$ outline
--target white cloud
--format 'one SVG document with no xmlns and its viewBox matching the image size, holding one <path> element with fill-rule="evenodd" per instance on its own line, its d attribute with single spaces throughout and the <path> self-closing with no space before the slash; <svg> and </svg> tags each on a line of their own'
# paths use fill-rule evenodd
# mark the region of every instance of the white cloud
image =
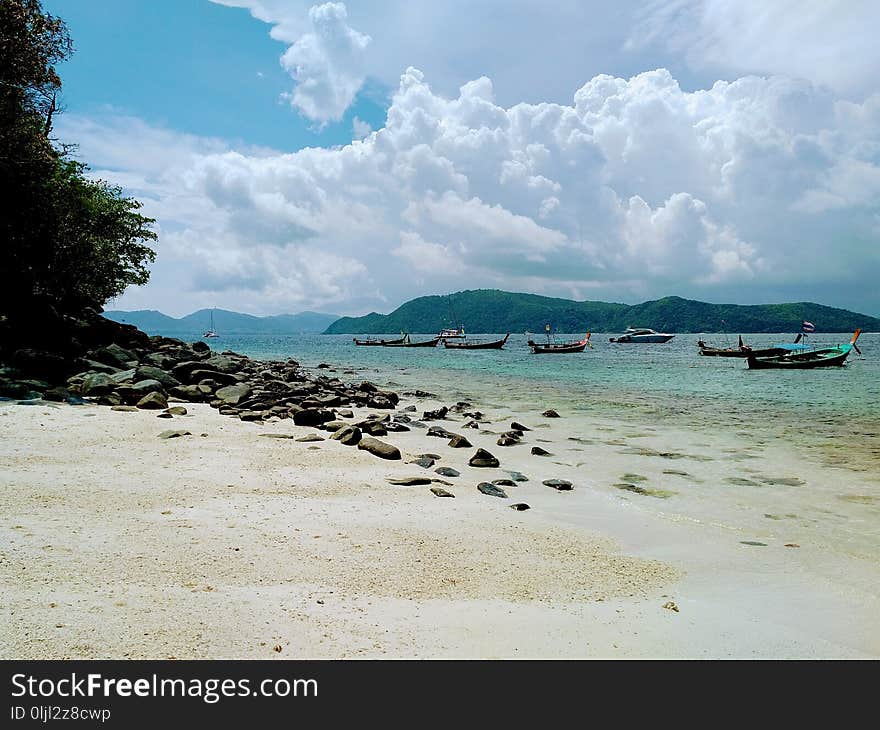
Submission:
<svg viewBox="0 0 880 730">
<path fill-rule="evenodd" d="M 364 80 L 364 54 L 372 38 L 348 27 L 346 7 L 341 3 L 326 3 L 309 9 L 310 31 L 299 37 L 281 57 L 281 64 L 297 83 L 289 97 L 290 103 L 308 118 L 319 122 L 338 121 L 352 102 Z"/>
<path fill-rule="evenodd" d="M 748 77 L 687 93 L 663 68 L 626 79 L 598 76 L 582 85 L 569 104 L 497 104 L 492 82 L 480 77 L 449 98 L 432 89 L 421 72 L 409 67 L 401 78 L 384 127 L 337 149 L 307 148 L 293 154 L 224 149 L 222 145 L 140 125 L 70 121 L 88 160 L 92 150 L 112 180 L 141 181 L 164 231 L 153 286 L 160 287 L 173 261 L 175 283 L 189 271 L 187 284 L 178 286 L 173 305 L 181 311 L 222 301 L 254 311 L 328 308 L 357 313 L 425 293 L 484 286 L 628 301 L 673 293 L 687 296 L 767 301 L 769 292 L 797 292 L 796 298 L 860 297 L 880 309 L 874 283 L 880 275 L 877 232 L 880 203 L 880 95 L 856 104 L 806 82 L 780 77 Z M 141 137 L 165 162 L 135 153 Z"/>
<path fill-rule="evenodd" d="M 686 58 L 693 65 L 729 73 L 773 73 L 802 78 L 831 87 L 843 93 L 861 95 L 877 90 L 877 70 L 880 66 L 880 47 L 870 29 L 880 26 L 880 4 L 872 0 L 772 0 L 655 0 L 645 5 L 641 20 L 629 40 L 630 49 L 657 43 Z"/>
<path fill-rule="evenodd" d="M 359 140 L 369 135 L 373 131 L 371 125 L 355 116 L 352 118 L 352 127 L 353 139 Z"/>
</svg>

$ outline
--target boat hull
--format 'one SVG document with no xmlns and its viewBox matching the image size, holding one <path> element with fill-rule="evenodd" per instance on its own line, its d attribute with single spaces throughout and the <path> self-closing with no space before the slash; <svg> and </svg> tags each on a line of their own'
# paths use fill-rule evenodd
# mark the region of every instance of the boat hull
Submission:
<svg viewBox="0 0 880 730">
<path fill-rule="evenodd" d="M 405 340 L 402 338 L 395 340 L 359 340 L 356 338 L 352 338 L 356 346 L 375 346 L 392 345 L 401 343 Z"/>
<path fill-rule="evenodd" d="M 502 339 L 497 341 L 481 343 L 455 342 L 450 342 L 444 339 L 443 341 L 444 347 L 448 349 L 467 350 L 502 349 L 508 339 L 509 334 Z"/>
<path fill-rule="evenodd" d="M 587 345 L 587 340 L 571 343 L 563 343 L 557 344 L 541 345 L 530 340 L 528 343 L 534 354 L 559 354 L 583 352 Z"/>
<path fill-rule="evenodd" d="M 843 366 L 852 347 L 847 345 L 839 348 L 831 348 L 823 350 L 765 357 L 748 356 L 748 369 L 811 369 L 825 367 Z"/>
<path fill-rule="evenodd" d="M 654 334 L 650 335 L 625 335 L 615 338 L 609 338 L 609 341 L 613 343 L 665 343 L 671 340 L 676 335 L 664 334 Z"/>
<path fill-rule="evenodd" d="M 411 342 L 407 341 L 390 343 L 383 343 L 383 347 L 436 347 L 441 338 L 438 337 L 431 340 L 420 342 Z"/>
</svg>

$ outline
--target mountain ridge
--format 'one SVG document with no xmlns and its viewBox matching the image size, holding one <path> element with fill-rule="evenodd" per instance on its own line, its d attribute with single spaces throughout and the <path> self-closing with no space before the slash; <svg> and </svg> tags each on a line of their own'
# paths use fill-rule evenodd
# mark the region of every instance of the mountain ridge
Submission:
<svg viewBox="0 0 880 730">
<path fill-rule="evenodd" d="M 331 324 L 339 319 L 338 315 L 306 311 L 295 314 L 287 314 L 264 316 L 251 315 L 222 309 L 203 309 L 176 319 L 157 310 L 110 310 L 103 313 L 105 317 L 114 321 L 132 324 L 148 334 L 158 334 L 169 336 L 180 334 L 191 334 L 209 329 L 213 315 L 214 327 L 220 334 L 230 335 L 253 334 L 320 334 Z"/>
<path fill-rule="evenodd" d="M 814 323 L 818 332 L 852 332 L 857 326 L 867 331 L 880 331 L 880 319 L 851 311 L 810 302 L 744 305 L 710 303 L 670 296 L 633 305 L 595 301 L 580 301 L 490 289 L 460 291 L 449 295 L 433 295 L 412 299 L 386 315 L 373 312 L 360 317 L 342 317 L 327 327 L 324 334 L 396 334 L 402 332 L 432 334 L 445 327 L 464 325 L 466 332 L 500 333 L 507 332 L 543 332 L 547 323 L 558 332 L 621 332 L 629 326 L 647 327 L 673 333 L 710 333 L 714 332 L 779 333 L 800 331 L 802 319 Z"/>
</svg>

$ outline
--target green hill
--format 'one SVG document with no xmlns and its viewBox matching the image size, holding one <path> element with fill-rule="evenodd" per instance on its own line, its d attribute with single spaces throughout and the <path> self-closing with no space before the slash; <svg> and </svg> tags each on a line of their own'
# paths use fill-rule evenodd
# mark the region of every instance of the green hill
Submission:
<svg viewBox="0 0 880 730">
<path fill-rule="evenodd" d="M 214 327 L 222 335 L 263 334 L 267 335 L 312 334 L 321 333 L 329 325 L 338 319 L 338 315 L 309 312 L 260 317 L 215 308 L 213 312 Z M 104 311 L 104 316 L 111 320 L 133 324 L 146 333 L 172 336 L 191 335 L 196 332 L 202 332 L 210 327 L 212 309 L 203 309 L 181 318 L 173 318 L 155 310 L 121 311 Z"/>
<path fill-rule="evenodd" d="M 373 313 L 360 317 L 343 317 L 328 327 L 324 334 L 360 334 L 435 333 L 444 327 L 463 325 L 468 333 L 543 332 L 547 323 L 558 332 L 622 332 L 627 326 L 644 327 L 675 333 L 713 332 L 776 333 L 800 331 L 802 319 L 814 323 L 818 332 L 852 332 L 857 326 L 867 331 L 880 331 L 880 319 L 861 314 L 809 302 L 755 305 L 712 304 L 675 297 L 668 297 L 635 305 L 589 301 L 577 301 L 496 290 L 468 290 L 445 296 L 426 296 L 411 300 L 387 315 Z"/>
</svg>

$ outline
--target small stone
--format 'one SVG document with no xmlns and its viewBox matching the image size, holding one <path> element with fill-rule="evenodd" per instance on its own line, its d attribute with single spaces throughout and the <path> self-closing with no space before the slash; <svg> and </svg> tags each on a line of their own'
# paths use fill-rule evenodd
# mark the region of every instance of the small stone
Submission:
<svg viewBox="0 0 880 730">
<path fill-rule="evenodd" d="M 447 491 L 440 487 L 431 487 L 430 490 L 435 496 L 440 497 L 455 497 L 455 495 Z"/>
<path fill-rule="evenodd" d="M 767 543 L 762 542 L 758 541 L 749 541 L 745 540 L 747 541 L 741 541 L 740 540 L 741 544 L 752 546 L 767 546 Z"/>
<path fill-rule="evenodd" d="M 167 412 L 175 416 L 185 416 L 188 412 L 186 408 L 182 406 L 174 406 L 168 408 Z"/>
<path fill-rule="evenodd" d="M 157 415 L 157 418 L 169 419 L 173 419 L 173 415 L 169 413 L 165 412 L 164 412 Z"/>
<path fill-rule="evenodd" d="M 163 439 L 167 439 L 174 438 L 191 435 L 191 432 L 184 430 L 167 430 L 162 432 L 158 436 L 158 438 Z"/>
<path fill-rule="evenodd" d="M 361 430 L 357 426 L 351 425 L 346 425 L 334 432 L 330 439 L 338 441 L 344 445 L 352 446 L 358 444 L 363 437 Z"/>
<path fill-rule="evenodd" d="M 111 406 L 111 410 L 115 411 L 128 412 L 135 412 L 138 410 L 135 406 L 123 405 L 115 405 Z"/>
<path fill-rule="evenodd" d="M 529 505 L 525 503 L 517 503 L 510 505 L 510 508 L 519 511 L 524 511 L 530 509 Z"/>
<path fill-rule="evenodd" d="M 500 461 L 489 452 L 481 448 L 479 448 L 469 461 L 469 465 L 473 467 L 481 467 L 494 468 L 499 466 Z"/>
<path fill-rule="evenodd" d="M 521 473 L 517 471 L 510 471 L 506 473 L 508 473 L 513 481 L 518 482 L 524 482 L 529 481 L 528 477 Z"/>
<path fill-rule="evenodd" d="M 533 446 L 531 449 L 531 454 L 538 456 L 547 456 L 552 455 L 548 451 L 538 446 Z"/>
<path fill-rule="evenodd" d="M 489 496 L 493 496 L 503 498 L 508 498 L 508 496 L 503 489 L 488 482 L 481 482 L 477 487 L 478 491 Z"/>
<path fill-rule="evenodd" d="M 400 460 L 402 457 L 398 448 L 390 444 L 381 441 L 372 437 L 366 436 L 361 439 L 358 444 L 358 449 L 367 451 L 372 454 L 384 459 L 395 460 Z"/>
<path fill-rule="evenodd" d="M 516 486 L 516 484 L 513 480 L 505 478 L 498 479 L 492 480 L 492 483 L 499 486 L 507 486 L 509 487 Z"/>
<path fill-rule="evenodd" d="M 415 486 L 431 484 L 432 480 L 428 477 L 414 476 L 415 477 L 393 478 L 389 478 L 387 481 L 392 484 L 396 485 L 411 486 Z"/>
<path fill-rule="evenodd" d="M 674 601 L 669 601 L 662 605 L 662 608 L 670 610 L 674 612 L 679 612 L 679 608 Z"/>
<path fill-rule="evenodd" d="M 569 491 L 573 489 L 573 485 L 570 481 L 562 479 L 557 479 L 552 479 L 543 480 L 543 484 L 549 487 L 556 489 L 560 491 Z"/>
<path fill-rule="evenodd" d="M 799 544 L 795 543 L 788 543 L 784 544 L 784 547 L 795 548 L 799 548 L 800 546 Z"/>
<path fill-rule="evenodd" d="M 520 443 L 520 439 L 507 436 L 502 436 L 496 441 L 497 445 L 505 447 L 510 446 L 516 445 Z"/>
<path fill-rule="evenodd" d="M 548 409 L 543 412 L 542 416 L 549 418 L 560 418 L 558 412 L 552 409 Z"/>
<path fill-rule="evenodd" d="M 470 448 L 472 445 L 464 436 L 458 435 L 453 435 L 447 445 L 452 448 Z"/>
<path fill-rule="evenodd" d="M 168 405 L 166 397 L 160 392 L 155 391 L 147 394 L 137 402 L 137 408 L 144 409 L 166 409 Z"/>
<path fill-rule="evenodd" d="M 261 437 L 292 440 L 296 437 L 290 434 L 278 433 L 262 433 L 257 435 Z M 316 438 L 321 439 L 321 437 L 319 436 Z M 305 438 L 311 438 L 311 434 L 310 436 Z"/>
<path fill-rule="evenodd" d="M 453 468 L 449 467 L 441 466 L 434 470 L 439 475 L 448 477 L 453 478 L 460 476 L 460 472 Z"/>
<path fill-rule="evenodd" d="M 434 465 L 435 461 L 434 459 L 424 455 L 423 455 L 407 463 L 412 463 L 426 469 Z"/>
<path fill-rule="evenodd" d="M 456 435 L 450 432 L 444 428 L 439 426 L 431 426 L 427 431 L 427 436 L 431 436 L 443 438 L 451 438 Z"/>
<path fill-rule="evenodd" d="M 316 434 L 307 434 L 307 435 L 294 439 L 298 442 L 307 442 L 305 443 L 324 441 L 324 438 Z"/>
<path fill-rule="evenodd" d="M 530 431 L 531 429 L 522 425 L 515 421 L 510 423 L 510 429 L 518 431 Z"/>
</svg>

